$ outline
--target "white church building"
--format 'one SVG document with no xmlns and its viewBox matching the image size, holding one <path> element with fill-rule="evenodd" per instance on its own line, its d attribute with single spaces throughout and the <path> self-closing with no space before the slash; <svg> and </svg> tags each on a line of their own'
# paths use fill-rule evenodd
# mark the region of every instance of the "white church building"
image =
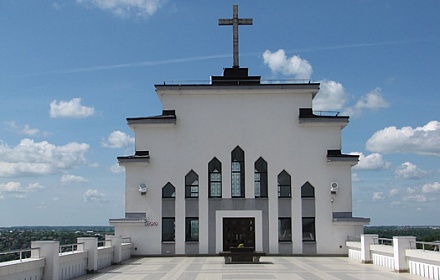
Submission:
<svg viewBox="0 0 440 280">
<path fill-rule="evenodd" d="M 162 115 L 145 117 L 127 118 L 128 125 L 135 133 L 135 155 L 118 157 L 118 163 L 126 169 L 125 194 L 125 218 L 109 219 L 115 230 L 115 235 L 129 237 L 134 245 L 132 255 L 213 255 L 242 243 L 269 254 L 347 254 L 345 243 L 347 236 L 358 236 L 363 233 L 363 226 L 369 223 L 369 218 L 356 218 L 352 216 L 352 192 L 351 169 L 358 161 L 358 156 L 341 153 L 341 131 L 349 122 L 348 116 L 324 115 L 313 111 L 312 102 L 319 89 L 319 83 L 306 82 L 269 84 L 262 82 L 259 76 L 248 76 L 248 69 L 238 67 L 238 25 L 251 25 L 253 19 L 238 19 L 238 6 L 234 6 L 232 19 L 219 20 L 219 25 L 233 25 L 233 67 L 224 69 L 223 76 L 212 76 L 209 84 L 156 84 L 155 89 L 163 107 Z"/>
</svg>

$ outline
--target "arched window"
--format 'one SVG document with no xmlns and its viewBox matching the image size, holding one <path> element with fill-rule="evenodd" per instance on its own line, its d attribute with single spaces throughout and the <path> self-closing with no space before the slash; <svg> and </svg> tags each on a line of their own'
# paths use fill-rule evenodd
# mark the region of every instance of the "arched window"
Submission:
<svg viewBox="0 0 440 280">
<path fill-rule="evenodd" d="M 208 169 L 209 191 L 209 197 L 216 197 L 221 198 L 222 196 L 222 167 L 221 163 L 217 158 L 213 158 L 209 163 L 208 165 Z"/>
<path fill-rule="evenodd" d="M 198 197 L 199 189 L 199 181 L 198 176 L 192 169 L 185 177 L 185 197 L 188 198 L 196 198 Z"/>
<path fill-rule="evenodd" d="M 162 198 L 175 198 L 175 188 L 172 184 L 168 182 L 162 189 Z"/>
<path fill-rule="evenodd" d="M 244 156 L 244 152 L 241 148 L 237 146 L 231 153 L 231 191 L 232 197 L 244 197 L 245 191 L 245 171 Z"/>
<path fill-rule="evenodd" d="M 311 198 L 315 197 L 314 188 L 309 182 L 306 182 L 301 188 L 301 197 L 304 198 L 310 197 Z"/>
<path fill-rule="evenodd" d="M 284 169 L 278 176 L 278 197 L 281 198 L 290 198 L 291 196 L 291 177 Z"/>
<path fill-rule="evenodd" d="M 260 157 L 255 163 L 254 168 L 254 179 L 255 197 L 266 197 L 268 196 L 267 185 L 268 187 L 267 176 L 267 163 L 264 159 Z"/>
</svg>

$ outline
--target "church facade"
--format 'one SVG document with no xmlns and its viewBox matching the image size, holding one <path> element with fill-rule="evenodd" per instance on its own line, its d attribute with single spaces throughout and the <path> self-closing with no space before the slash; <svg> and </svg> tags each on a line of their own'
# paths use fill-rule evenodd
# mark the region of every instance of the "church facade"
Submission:
<svg viewBox="0 0 440 280">
<path fill-rule="evenodd" d="M 347 236 L 359 236 L 370 219 L 352 217 L 352 196 L 351 167 L 358 163 L 358 156 L 341 154 L 341 131 L 348 123 L 349 117 L 334 115 L 320 115 L 313 112 L 312 101 L 319 89 L 319 83 L 294 83 L 266 84 L 261 82 L 259 76 L 248 76 L 248 69 L 236 66 L 234 54 L 234 67 L 224 69 L 223 76 L 212 76 L 210 84 L 159 84 L 154 86 L 163 106 L 162 115 L 127 119 L 128 125 L 135 133 L 135 155 L 118 157 L 118 163 L 126 169 L 125 196 L 125 218 L 109 220 L 117 236 L 130 237 L 134 246 L 132 255 L 182 255 L 217 254 L 241 243 L 258 251 L 274 254 L 347 254 L 345 243 Z"/>
</svg>

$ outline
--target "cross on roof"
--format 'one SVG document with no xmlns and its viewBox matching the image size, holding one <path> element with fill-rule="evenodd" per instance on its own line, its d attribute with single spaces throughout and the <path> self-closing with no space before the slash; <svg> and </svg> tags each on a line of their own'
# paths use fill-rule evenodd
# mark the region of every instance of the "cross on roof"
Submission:
<svg viewBox="0 0 440 280">
<path fill-rule="evenodd" d="M 233 18 L 231 19 L 219 19 L 218 23 L 220 26 L 225 25 L 232 25 L 233 27 L 233 67 L 239 67 L 239 62 L 238 37 L 238 25 L 253 25 L 252 18 L 248 18 L 240 19 L 238 17 L 238 5 L 233 5 Z"/>
</svg>

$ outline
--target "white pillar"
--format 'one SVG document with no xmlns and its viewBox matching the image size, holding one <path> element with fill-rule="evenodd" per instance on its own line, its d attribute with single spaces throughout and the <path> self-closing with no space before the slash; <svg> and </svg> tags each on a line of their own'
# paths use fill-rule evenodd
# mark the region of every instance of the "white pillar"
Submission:
<svg viewBox="0 0 440 280">
<path fill-rule="evenodd" d="M 122 260 L 122 237 L 119 236 L 109 235 L 105 237 L 108 238 L 111 240 L 111 244 L 114 250 L 114 254 L 113 261 L 114 264 L 119 264 Z"/>
<path fill-rule="evenodd" d="M 406 249 L 415 249 L 416 247 L 416 237 L 410 236 L 394 236 L 393 238 L 394 260 L 394 267 L 395 271 L 400 272 L 407 272 L 409 271 L 409 267 L 408 263 L 406 259 Z"/>
<path fill-rule="evenodd" d="M 378 238 L 378 235 L 376 234 L 362 234 L 361 237 L 361 259 L 362 263 L 372 263 L 370 248 L 370 246 L 374 244 L 374 240 Z"/>
<path fill-rule="evenodd" d="M 84 248 L 87 252 L 88 261 L 87 264 L 87 273 L 93 273 L 97 271 L 98 263 L 98 239 L 95 237 L 80 237 L 82 238 L 77 238 L 77 243 L 82 243 L 84 244 Z"/>
<path fill-rule="evenodd" d="M 43 273 L 44 279 L 49 280 L 59 280 L 59 241 L 31 241 L 31 248 L 39 248 L 39 253 L 36 249 L 31 251 L 31 257 L 34 258 L 40 257 L 45 259 L 45 264 Z"/>
</svg>

